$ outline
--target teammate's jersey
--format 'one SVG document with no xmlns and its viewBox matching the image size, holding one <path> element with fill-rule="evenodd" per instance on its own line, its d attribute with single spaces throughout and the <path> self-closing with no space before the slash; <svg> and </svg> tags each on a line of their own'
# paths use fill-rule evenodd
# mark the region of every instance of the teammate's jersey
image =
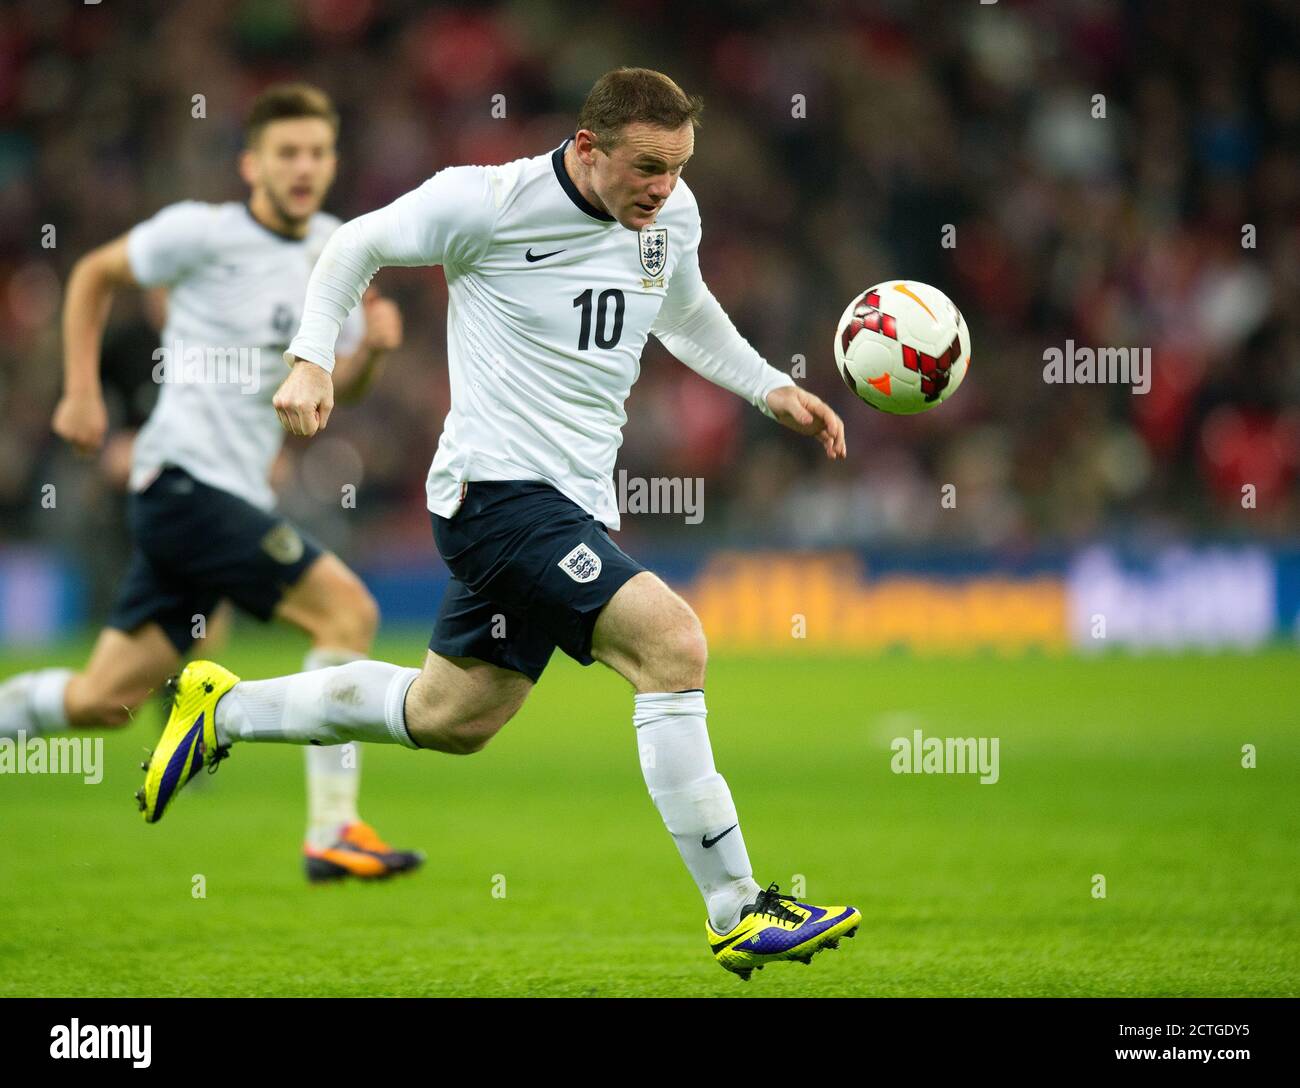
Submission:
<svg viewBox="0 0 1300 1088">
<path fill-rule="evenodd" d="M 268 474 L 285 434 L 270 401 L 287 373 L 282 353 L 298 322 L 313 265 L 340 221 L 325 213 L 316 213 L 303 240 L 283 236 L 260 224 L 245 205 L 234 202 L 218 205 L 187 200 L 167 207 L 128 232 L 127 251 L 132 275 L 143 287 L 168 286 L 167 320 L 153 373 L 161 385 L 156 406 L 134 442 L 131 488 L 142 491 L 166 464 L 179 466 L 202 482 L 237 495 L 266 510 L 275 505 Z M 347 318 L 340 333 L 339 351 L 351 352 L 364 334 L 364 316 L 358 305 Z"/>
<path fill-rule="evenodd" d="M 391 205 L 344 225 L 326 249 L 308 287 L 303 323 L 287 354 L 333 368 L 332 349 L 345 306 L 355 302 L 378 266 L 443 264 L 449 288 L 448 337 L 451 406 L 427 480 L 428 508 L 450 518 L 461 504 L 461 482 L 480 480 L 546 480 L 612 530 L 620 525 L 612 475 L 626 417 L 623 405 L 639 372 L 641 354 L 651 331 L 687 365 L 767 411 L 766 393 L 793 381 L 767 364 L 740 336 L 703 283 L 698 263 L 701 223 L 696 199 L 681 179 L 650 228 L 632 232 L 585 200 L 563 166 L 565 143 L 548 154 L 500 165 L 448 167 Z"/>
</svg>

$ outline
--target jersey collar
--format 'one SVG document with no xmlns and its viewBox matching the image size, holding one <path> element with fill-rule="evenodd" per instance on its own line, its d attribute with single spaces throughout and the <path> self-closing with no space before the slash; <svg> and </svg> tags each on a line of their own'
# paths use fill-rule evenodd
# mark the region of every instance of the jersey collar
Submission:
<svg viewBox="0 0 1300 1088">
<path fill-rule="evenodd" d="M 272 228 L 257 218 L 248 202 L 244 202 L 243 205 L 248 217 L 256 226 L 279 239 L 283 241 L 294 243 L 300 243 L 306 240 L 310 232 L 299 237 Z"/>
<path fill-rule="evenodd" d="M 556 176 L 563 190 L 577 208 L 590 217 L 603 222 L 611 222 L 616 221 L 613 216 L 594 207 L 581 193 L 566 170 L 564 163 L 564 156 L 567 146 L 572 142 L 572 138 L 568 138 L 552 153 L 552 161 Z"/>
</svg>

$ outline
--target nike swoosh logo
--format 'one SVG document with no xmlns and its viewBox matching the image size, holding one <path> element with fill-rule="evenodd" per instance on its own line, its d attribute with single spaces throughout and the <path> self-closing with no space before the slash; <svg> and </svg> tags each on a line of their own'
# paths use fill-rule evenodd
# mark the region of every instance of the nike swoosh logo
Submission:
<svg viewBox="0 0 1300 1088">
<path fill-rule="evenodd" d="M 525 259 L 531 264 L 566 251 L 563 249 L 541 254 L 533 254 L 530 246 L 525 255 Z"/>
<path fill-rule="evenodd" d="M 710 848 L 714 845 L 738 826 L 738 823 L 733 825 L 712 839 L 710 839 L 706 836 L 702 836 L 701 845 L 706 849 Z"/>
<path fill-rule="evenodd" d="M 715 944 L 710 945 L 711 950 L 715 955 L 730 945 L 739 941 L 743 938 L 752 935 L 748 932 L 742 932 L 731 936 Z"/>
</svg>

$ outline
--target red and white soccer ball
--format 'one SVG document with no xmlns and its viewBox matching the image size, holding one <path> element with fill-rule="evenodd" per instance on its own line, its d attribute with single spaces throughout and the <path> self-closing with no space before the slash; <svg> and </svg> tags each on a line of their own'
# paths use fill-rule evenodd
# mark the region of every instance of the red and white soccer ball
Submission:
<svg viewBox="0 0 1300 1088">
<path fill-rule="evenodd" d="M 964 380 L 970 361 L 971 349 L 968 327 L 958 309 L 940 290 L 918 281 L 894 280 L 875 285 L 853 301 L 844 312 L 836 330 L 834 348 L 838 369 L 849 388 L 870 406 L 893 414 L 913 414 L 928 410 L 951 396 Z"/>
</svg>

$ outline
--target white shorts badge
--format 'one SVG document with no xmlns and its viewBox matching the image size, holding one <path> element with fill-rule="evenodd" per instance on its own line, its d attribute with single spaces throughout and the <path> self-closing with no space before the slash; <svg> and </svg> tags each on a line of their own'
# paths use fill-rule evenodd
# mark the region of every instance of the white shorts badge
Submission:
<svg viewBox="0 0 1300 1088">
<path fill-rule="evenodd" d="M 602 560 L 586 544 L 579 544 L 557 564 L 576 582 L 585 583 L 595 580 L 601 574 Z"/>
</svg>

